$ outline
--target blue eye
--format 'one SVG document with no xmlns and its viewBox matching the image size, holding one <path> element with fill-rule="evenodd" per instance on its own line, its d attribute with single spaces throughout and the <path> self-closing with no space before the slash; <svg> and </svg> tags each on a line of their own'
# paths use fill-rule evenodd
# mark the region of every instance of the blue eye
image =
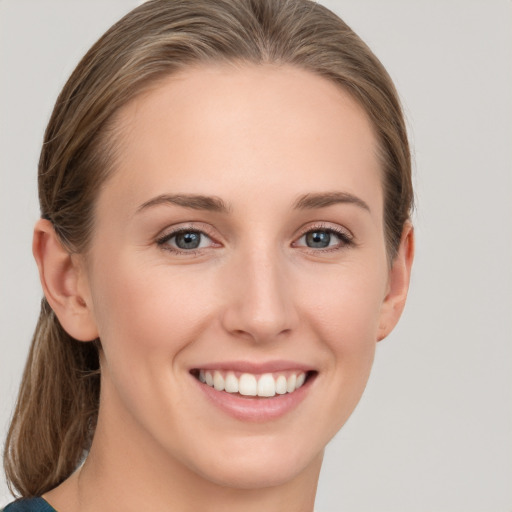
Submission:
<svg viewBox="0 0 512 512">
<path fill-rule="evenodd" d="M 194 255 L 199 254 L 201 249 L 205 249 L 220 246 L 210 238 L 204 231 L 197 229 L 183 227 L 162 235 L 157 241 L 158 246 L 172 253 L 184 255 Z M 301 247 L 313 250 L 316 252 L 329 251 L 336 251 L 354 245 L 353 236 L 347 231 L 341 228 L 317 226 L 306 232 L 292 245 L 296 247 Z"/>
<path fill-rule="evenodd" d="M 208 247 L 211 240 L 206 234 L 199 230 L 185 229 L 181 229 L 165 235 L 157 241 L 157 244 L 172 252 L 192 252 L 197 249 Z"/>
<path fill-rule="evenodd" d="M 195 249 L 199 247 L 201 242 L 201 233 L 195 232 L 183 232 L 177 234 L 174 236 L 176 245 L 181 249 Z"/>
<path fill-rule="evenodd" d="M 303 234 L 298 241 L 298 246 L 306 247 L 312 249 L 323 249 L 334 250 L 341 249 L 354 243 L 351 235 L 343 230 L 330 227 L 320 227 L 311 230 Z"/>
<path fill-rule="evenodd" d="M 313 248 L 324 248 L 330 246 L 331 237 L 331 233 L 324 231 L 311 231 L 305 235 L 305 238 L 307 246 Z"/>
</svg>

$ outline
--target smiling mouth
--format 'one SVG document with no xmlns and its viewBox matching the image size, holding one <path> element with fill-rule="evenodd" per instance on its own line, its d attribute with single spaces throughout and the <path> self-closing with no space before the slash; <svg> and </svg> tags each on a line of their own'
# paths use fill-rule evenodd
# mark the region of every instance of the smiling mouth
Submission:
<svg viewBox="0 0 512 512">
<path fill-rule="evenodd" d="M 290 394 L 301 388 L 306 382 L 314 376 L 317 372 L 313 371 L 290 370 L 283 372 L 257 374 L 218 370 L 212 370 L 194 369 L 190 373 L 199 381 L 217 391 L 230 393 L 245 397 L 256 397 L 269 398 L 278 395 Z"/>
</svg>

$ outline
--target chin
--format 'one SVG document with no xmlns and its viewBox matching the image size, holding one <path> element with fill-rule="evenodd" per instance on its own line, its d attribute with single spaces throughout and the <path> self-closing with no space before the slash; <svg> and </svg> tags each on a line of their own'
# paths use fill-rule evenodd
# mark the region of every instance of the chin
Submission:
<svg viewBox="0 0 512 512">
<path fill-rule="evenodd" d="M 252 446 L 249 440 L 246 448 L 232 449 L 220 455 L 211 453 L 206 459 L 201 458 L 200 467 L 196 458 L 193 470 L 206 480 L 223 487 L 245 490 L 282 486 L 300 477 L 302 473 L 310 471 L 319 471 L 323 457 L 323 447 L 320 451 L 312 450 L 304 451 L 304 443 L 294 443 L 293 448 L 279 442 L 277 447 L 271 443 L 265 446 L 262 442 L 254 443 L 260 446 Z"/>
</svg>

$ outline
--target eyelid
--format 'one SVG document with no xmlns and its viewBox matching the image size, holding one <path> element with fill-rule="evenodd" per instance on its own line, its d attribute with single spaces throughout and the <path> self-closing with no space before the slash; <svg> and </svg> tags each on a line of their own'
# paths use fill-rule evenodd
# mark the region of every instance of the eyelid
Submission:
<svg viewBox="0 0 512 512">
<path fill-rule="evenodd" d="M 212 233 L 213 229 L 207 224 L 189 222 L 166 229 L 156 237 L 156 242 L 162 249 L 177 255 L 187 255 L 191 256 L 201 254 L 205 249 L 222 247 L 222 244 L 216 241 L 216 236 Z M 310 252 L 318 254 L 337 251 L 341 250 L 347 247 L 356 245 L 354 236 L 350 230 L 342 226 L 325 222 L 318 222 L 301 227 L 298 237 L 297 235 L 292 243 L 292 247 L 300 247 Z M 167 242 L 177 235 L 184 232 L 196 232 L 208 238 L 211 242 L 211 246 L 184 250 L 167 244 Z M 309 233 L 315 231 L 323 231 L 331 233 L 338 237 L 340 241 L 337 245 L 324 248 L 313 248 L 306 245 L 297 245 L 297 242 Z"/>
<path fill-rule="evenodd" d="M 188 223 L 179 225 L 163 230 L 155 239 L 156 244 L 164 250 L 168 251 L 174 254 L 195 255 L 208 248 L 202 247 L 203 248 L 183 250 L 169 245 L 166 246 L 167 242 L 177 235 L 184 232 L 195 232 L 207 237 L 212 242 L 212 246 L 221 246 L 221 244 L 216 241 L 214 235 L 212 234 L 213 230 L 206 224 L 202 223 Z"/>
<path fill-rule="evenodd" d="M 356 245 L 354 234 L 349 229 L 337 224 L 332 224 L 324 222 L 320 222 L 307 225 L 308 226 L 302 228 L 299 235 L 295 240 L 294 244 L 295 244 L 306 235 L 311 232 L 318 231 L 324 231 L 335 234 L 340 240 L 340 244 L 334 247 L 320 248 L 313 248 L 302 245 L 299 246 L 318 254 L 319 253 L 340 250 L 346 247 Z"/>
<path fill-rule="evenodd" d="M 299 230 L 300 236 L 302 236 L 307 233 L 311 231 L 318 230 L 322 230 L 338 232 L 344 234 L 347 238 L 354 239 L 353 233 L 347 228 L 338 224 L 324 221 L 317 221 L 319 222 L 308 223 L 302 226 Z"/>
</svg>

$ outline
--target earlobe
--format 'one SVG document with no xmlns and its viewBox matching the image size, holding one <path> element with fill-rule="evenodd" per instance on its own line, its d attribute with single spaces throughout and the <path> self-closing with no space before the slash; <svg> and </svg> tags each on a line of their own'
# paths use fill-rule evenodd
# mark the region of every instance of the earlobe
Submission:
<svg viewBox="0 0 512 512">
<path fill-rule="evenodd" d="M 411 222 L 407 221 L 404 225 L 400 244 L 397 255 L 393 261 L 389 274 L 388 290 L 382 306 L 377 341 L 380 341 L 389 335 L 399 320 L 405 306 L 409 285 L 414 254 L 414 230 Z"/>
<path fill-rule="evenodd" d="M 38 266 L 40 279 L 46 299 L 57 316 L 62 326 L 70 336 L 81 341 L 90 341 L 98 338 L 98 334 L 91 308 L 85 295 L 85 277 L 77 255 L 71 254 L 61 242 L 50 221 L 41 218 L 35 225 L 33 240 L 33 254 Z"/>
</svg>

